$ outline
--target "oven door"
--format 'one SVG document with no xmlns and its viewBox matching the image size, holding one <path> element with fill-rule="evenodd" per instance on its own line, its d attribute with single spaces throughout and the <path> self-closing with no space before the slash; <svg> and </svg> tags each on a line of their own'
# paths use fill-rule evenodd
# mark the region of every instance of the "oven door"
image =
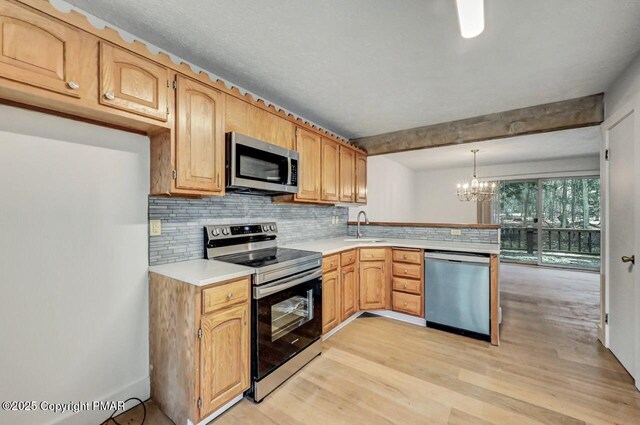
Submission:
<svg viewBox="0 0 640 425">
<path fill-rule="evenodd" d="M 271 192 L 297 193 L 297 171 L 298 153 L 293 151 L 236 133 L 229 133 L 227 136 L 229 140 L 228 177 L 228 186 L 233 189 L 241 189 L 245 188 Z"/>
<path fill-rule="evenodd" d="M 321 336 L 322 328 L 322 309 L 321 305 L 322 295 L 322 270 L 315 271 L 254 288 L 253 313 L 253 360 L 252 364 L 254 380 L 259 380 L 315 341 Z"/>
</svg>

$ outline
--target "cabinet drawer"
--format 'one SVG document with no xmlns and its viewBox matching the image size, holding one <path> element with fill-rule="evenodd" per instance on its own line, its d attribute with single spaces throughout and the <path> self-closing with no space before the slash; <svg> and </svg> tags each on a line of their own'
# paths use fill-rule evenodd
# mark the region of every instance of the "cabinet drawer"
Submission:
<svg viewBox="0 0 640 425">
<path fill-rule="evenodd" d="M 414 279 L 421 279 L 421 274 L 422 269 L 420 265 L 400 263 L 393 263 L 392 272 L 393 270 L 393 276 Z"/>
<path fill-rule="evenodd" d="M 399 291 L 403 292 L 412 293 L 418 295 L 422 294 L 423 290 L 423 284 L 421 280 L 408 279 L 402 278 L 394 277 L 392 281 L 392 287 L 394 291 Z"/>
<path fill-rule="evenodd" d="M 397 249 L 393 249 L 393 262 L 399 262 L 417 264 L 422 264 L 422 251 L 401 250 Z"/>
<path fill-rule="evenodd" d="M 323 270 L 323 274 L 324 273 L 337 269 L 339 265 L 339 254 L 334 254 L 332 255 L 324 256 L 322 266 Z"/>
<path fill-rule="evenodd" d="M 386 257 L 386 248 L 367 248 L 365 249 L 360 249 L 360 261 L 369 261 L 384 260 Z"/>
<path fill-rule="evenodd" d="M 249 278 L 245 278 L 240 280 L 234 281 L 209 288 L 203 290 L 202 298 L 203 306 L 203 314 L 209 313 L 218 310 L 225 308 L 228 306 L 249 302 L 249 289 L 250 285 Z"/>
<path fill-rule="evenodd" d="M 422 297 L 418 295 L 409 294 L 401 292 L 393 291 L 392 298 L 392 307 L 394 311 L 405 313 L 417 316 L 422 316 Z"/>
<path fill-rule="evenodd" d="M 341 267 L 347 266 L 350 265 L 354 263 L 356 259 L 356 250 L 352 250 L 341 253 Z"/>
</svg>

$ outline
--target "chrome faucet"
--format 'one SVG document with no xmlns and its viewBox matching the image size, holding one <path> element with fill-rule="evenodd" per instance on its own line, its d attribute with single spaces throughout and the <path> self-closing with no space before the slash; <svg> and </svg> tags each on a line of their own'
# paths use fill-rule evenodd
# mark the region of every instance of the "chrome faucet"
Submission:
<svg viewBox="0 0 640 425">
<path fill-rule="evenodd" d="M 360 229 L 361 221 L 361 215 L 364 215 L 365 220 L 365 224 L 369 224 L 369 220 L 365 211 L 363 210 L 359 211 L 359 212 L 357 216 L 357 239 L 358 239 L 362 238 L 362 234 Z"/>
</svg>

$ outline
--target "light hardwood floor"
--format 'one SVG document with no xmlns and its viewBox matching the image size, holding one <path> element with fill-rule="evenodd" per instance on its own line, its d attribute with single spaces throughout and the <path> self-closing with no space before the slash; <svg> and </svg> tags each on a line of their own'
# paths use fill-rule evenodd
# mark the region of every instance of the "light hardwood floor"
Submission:
<svg viewBox="0 0 640 425">
<path fill-rule="evenodd" d="M 453 425 L 518 424 L 640 424 L 640 393 L 635 390 L 631 378 L 613 356 L 597 342 L 596 327 L 599 315 L 598 274 L 502 265 L 501 272 L 503 319 L 501 347 L 493 347 L 487 343 L 378 317 L 359 318 L 326 341 L 323 354 L 258 405 L 245 399 L 216 420 L 214 425 L 259 424 L 280 425 L 315 424 L 448 424 Z M 163 425 L 172 423 L 149 401 L 149 414 L 146 425 Z M 117 418 L 123 424 L 140 424 L 140 407 Z"/>
</svg>

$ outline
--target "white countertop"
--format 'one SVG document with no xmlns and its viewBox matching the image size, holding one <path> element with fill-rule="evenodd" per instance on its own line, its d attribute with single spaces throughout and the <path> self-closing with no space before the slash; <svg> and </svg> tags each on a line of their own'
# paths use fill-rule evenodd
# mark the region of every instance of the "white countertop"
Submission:
<svg viewBox="0 0 640 425">
<path fill-rule="evenodd" d="M 285 245 L 282 247 L 319 252 L 326 255 L 355 248 L 370 247 L 391 247 L 412 248 L 488 254 L 499 254 L 500 250 L 499 244 L 490 244 L 402 239 L 385 239 L 379 242 L 345 241 L 352 238 L 347 236 L 339 238 L 322 239 L 306 242 Z M 204 286 L 228 280 L 253 275 L 256 269 L 215 260 L 199 259 L 148 267 L 149 271 L 198 286 Z"/>
<path fill-rule="evenodd" d="M 355 248 L 370 247 L 393 247 L 425 249 L 488 254 L 500 254 L 500 244 L 469 243 L 465 242 L 431 241 L 427 240 L 381 238 L 383 241 L 377 242 L 344 241 L 347 239 L 355 239 L 355 237 L 346 236 L 342 237 L 329 239 L 322 239 L 299 243 L 285 245 L 282 247 L 304 250 L 320 252 L 325 255 Z"/>
<path fill-rule="evenodd" d="M 242 277 L 254 274 L 256 269 L 215 260 L 200 259 L 154 266 L 149 266 L 149 271 L 198 286 L 204 286 L 228 280 Z"/>
</svg>

